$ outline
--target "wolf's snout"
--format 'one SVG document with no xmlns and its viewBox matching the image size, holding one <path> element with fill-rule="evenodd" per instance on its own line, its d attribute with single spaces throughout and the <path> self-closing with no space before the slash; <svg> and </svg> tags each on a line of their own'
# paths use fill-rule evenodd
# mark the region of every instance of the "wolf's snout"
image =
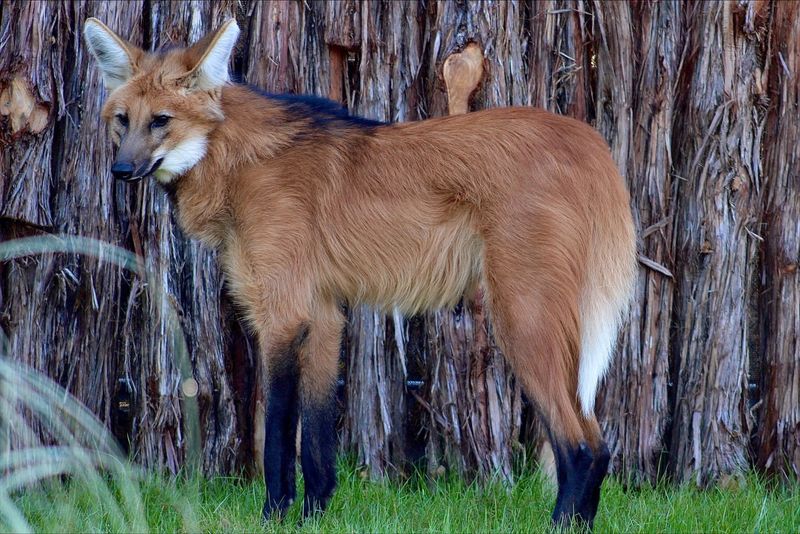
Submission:
<svg viewBox="0 0 800 534">
<path fill-rule="evenodd" d="M 116 179 L 128 182 L 135 182 L 151 175 L 159 168 L 163 161 L 163 158 L 160 158 L 151 164 L 149 159 L 140 165 L 131 162 L 119 161 L 114 163 L 111 168 L 111 173 Z"/>
<path fill-rule="evenodd" d="M 111 172 L 114 177 L 119 180 L 128 181 L 132 181 L 135 168 L 133 164 L 128 162 L 115 162 L 111 168 Z"/>
</svg>

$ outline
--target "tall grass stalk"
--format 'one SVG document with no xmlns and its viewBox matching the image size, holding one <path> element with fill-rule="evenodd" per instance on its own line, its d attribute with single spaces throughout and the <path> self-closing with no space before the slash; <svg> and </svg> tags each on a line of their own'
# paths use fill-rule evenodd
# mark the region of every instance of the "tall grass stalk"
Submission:
<svg viewBox="0 0 800 534">
<path fill-rule="evenodd" d="M 89 496 L 99 512 L 99 528 L 104 530 L 145 532 L 147 528 L 139 484 L 143 474 L 127 460 L 106 428 L 85 406 L 45 375 L 15 361 L 6 335 L 0 329 L 0 529 L 28 533 L 33 529 L 16 503 L 21 492 L 40 490 L 50 481 L 56 484 L 66 484 Z M 11 240 L 0 244 L 0 262 L 47 253 L 81 254 L 95 257 L 100 261 L 115 264 L 140 276 L 148 276 L 141 258 L 122 248 L 94 239 L 76 236 L 48 235 Z M 182 398 L 187 472 L 195 474 L 202 463 L 197 401 L 192 396 Z M 192 368 L 185 339 L 175 309 L 169 305 L 165 325 L 174 344 L 174 353 L 183 381 L 192 376 Z M 185 521 L 183 527 L 191 531 L 197 523 L 191 508 L 180 502 L 173 502 Z M 158 284 L 146 284 L 150 292 Z M 70 510 L 78 515 L 82 511 Z"/>
</svg>

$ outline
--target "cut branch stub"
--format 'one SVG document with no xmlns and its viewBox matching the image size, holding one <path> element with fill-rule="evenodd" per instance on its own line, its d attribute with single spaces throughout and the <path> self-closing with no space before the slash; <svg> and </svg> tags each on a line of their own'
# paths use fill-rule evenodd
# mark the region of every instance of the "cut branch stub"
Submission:
<svg viewBox="0 0 800 534">
<path fill-rule="evenodd" d="M 446 59 L 443 69 L 443 73 L 448 95 L 448 115 L 463 114 L 468 111 L 469 99 L 478 86 L 484 71 L 483 65 L 484 57 L 479 45 L 475 43 L 469 43 L 461 52 L 452 54 Z"/>
<path fill-rule="evenodd" d="M 28 88 L 24 79 L 16 76 L 9 84 L 0 91 L 0 115 L 9 117 L 12 135 L 27 127 L 30 132 L 35 134 L 40 132 L 46 127 L 49 113 L 49 105 L 45 103 L 37 103 L 35 97 Z"/>
</svg>

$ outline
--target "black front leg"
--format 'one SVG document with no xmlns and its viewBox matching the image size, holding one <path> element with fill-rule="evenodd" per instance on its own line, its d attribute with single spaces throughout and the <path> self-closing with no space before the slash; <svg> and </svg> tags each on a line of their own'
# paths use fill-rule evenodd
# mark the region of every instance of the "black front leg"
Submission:
<svg viewBox="0 0 800 534">
<path fill-rule="evenodd" d="M 336 421 L 336 403 L 334 389 L 320 396 L 313 394 L 304 396 L 302 414 L 301 460 L 305 487 L 305 493 L 303 505 L 303 513 L 305 517 L 324 510 L 336 486 L 336 456 L 337 444 Z"/>
<path fill-rule="evenodd" d="M 269 378 L 269 388 L 266 417 L 264 456 L 264 473 L 267 491 L 265 504 L 261 513 L 267 521 L 274 512 L 281 516 L 293 502 L 296 496 L 295 472 L 296 454 L 296 433 L 298 418 L 298 372 L 295 354 L 285 355 L 284 361 L 275 362 Z"/>
</svg>

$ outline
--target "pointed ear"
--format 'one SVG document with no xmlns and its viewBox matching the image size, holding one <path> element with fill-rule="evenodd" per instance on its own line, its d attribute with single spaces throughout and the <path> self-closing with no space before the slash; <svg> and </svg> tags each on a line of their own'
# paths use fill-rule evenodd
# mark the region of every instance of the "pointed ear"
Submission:
<svg viewBox="0 0 800 534">
<path fill-rule="evenodd" d="M 111 91 L 123 84 L 133 75 L 135 61 L 141 53 L 139 49 L 128 43 L 96 18 L 88 18 L 84 24 L 84 37 L 88 48 L 97 61 L 101 70 L 106 88 Z"/>
<path fill-rule="evenodd" d="M 229 76 L 228 67 L 233 50 L 238 38 L 240 31 L 235 19 L 230 19 L 210 38 L 203 39 L 189 50 L 194 53 L 197 46 L 202 48 L 197 51 L 200 57 L 191 69 L 183 78 L 185 87 L 194 90 L 207 90 L 218 89 L 229 82 Z"/>
</svg>

